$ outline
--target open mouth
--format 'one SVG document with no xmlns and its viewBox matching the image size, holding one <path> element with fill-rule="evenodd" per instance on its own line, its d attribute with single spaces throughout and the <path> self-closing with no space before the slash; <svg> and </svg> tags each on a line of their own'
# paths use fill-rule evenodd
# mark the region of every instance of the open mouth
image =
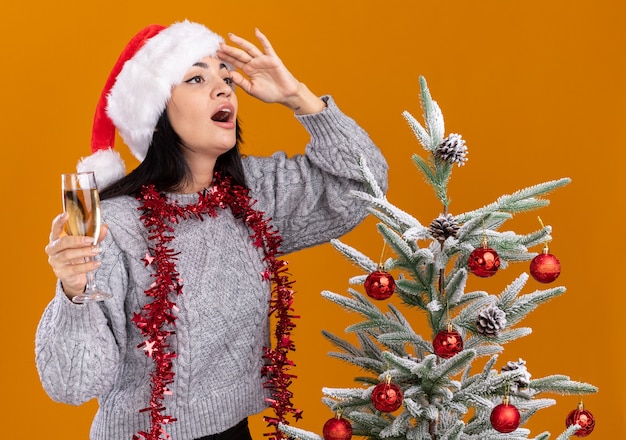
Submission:
<svg viewBox="0 0 626 440">
<path fill-rule="evenodd" d="M 214 121 L 219 122 L 231 122 L 233 113 L 232 109 L 228 108 L 223 108 L 219 110 L 210 118 Z"/>
</svg>

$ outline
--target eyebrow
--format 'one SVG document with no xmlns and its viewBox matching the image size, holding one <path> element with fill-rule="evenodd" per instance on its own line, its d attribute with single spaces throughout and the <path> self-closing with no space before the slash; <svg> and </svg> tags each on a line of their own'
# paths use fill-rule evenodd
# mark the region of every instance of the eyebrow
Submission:
<svg viewBox="0 0 626 440">
<path fill-rule="evenodd" d="M 207 69 L 209 68 L 208 64 L 207 64 L 203 62 L 197 62 L 192 65 L 194 66 L 202 68 Z M 219 69 L 228 69 L 227 65 L 224 63 L 220 63 Z"/>
</svg>

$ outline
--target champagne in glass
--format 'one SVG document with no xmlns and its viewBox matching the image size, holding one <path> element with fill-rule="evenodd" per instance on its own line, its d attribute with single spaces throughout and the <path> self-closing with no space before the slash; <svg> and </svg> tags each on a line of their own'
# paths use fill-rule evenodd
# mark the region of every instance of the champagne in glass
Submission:
<svg viewBox="0 0 626 440">
<path fill-rule="evenodd" d="M 62 179 L 63 206 L 64 211 L 70 215 L 64 226 L 64 230 L 68 235 L 79 236 L 87 236 L 93 238 L 93 245 L 95 246 L 100 233 L 101 218 L 99 195 L 93 171 L 81 173 L 63 174 Z M 90 301 L 101 301 L 111 297 L 111 294 L 102 292 L 96 288 L 93 273 L 89 272 L 87 276 L 87 284 L 84 292 L 72 298 L 74 303 L 84 303 Z"/>
</svg>

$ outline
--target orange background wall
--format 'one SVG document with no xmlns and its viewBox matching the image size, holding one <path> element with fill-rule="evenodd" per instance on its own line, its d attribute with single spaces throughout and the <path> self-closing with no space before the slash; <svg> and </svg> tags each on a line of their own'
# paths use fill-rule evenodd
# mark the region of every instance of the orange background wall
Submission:
<svg viewBox="0 0 626 440">
<path fill-rule="evenodd" d="M 518 218 L 506 226 L 521 233 L 537 229 L 537 214 L 555 229 L 551 251 L 560 258 L 564 270 L 558 281 L 569 289 L 565 295 L 538 309 L 523 324 L 535 329 L 531 336 L 507 346 L 497 365 L 523 357 L 534 378 L 559 373 L 600 386 L 600 393 L 586 398 L 586 407 L 596 415 L 597 427 L 591 439 L 616 439 L 625 432 L 625 405 L 623 323 L 624 298 L 623 181 L 626 89 L 624 5 L 620 0 L 434 1 L 297 1 L 175 2 L 153 1 L 57 2 L 4 2 L 0 29 L 3 155 L 1 167 L 3 303 L 1 319 L 5 342 L 0 361 L 2 439 L 86 439 L 96 403 L 76 407 L 51 402 L 40 387 L 34 364 L 34 333 L 40 314 L 53 293 L 54 280 L 43 251 L 52 217 L 60 211 L 59 173 L 71 171 L 78 157 L 87 154 L 93 109 L 107 74 L 125 43 L 140 27 L 153 22 L 166 24 L 185 18 L 205 23 L 221 34 L 233 31 L 250 38 L 255 25 L 265 32 L 290 69 L 316 93 L 332 93 L 343 109 L 361 123 L 385 152 L 391 167 L 389 199 L 428 225 L 441 209 L 409 160 L 412 153 L 422 151 L 400 115 L 405 109 L 422 119 L 418 101 L 418 75 L 424 75 L 446 118 L 446 131 L 461 133 L 469 146 L 469 165 L 455 170 L 451 184 L 452 214 L 478 208 L 505 194 L 526 186 L 567 175 L 574 183 L 552 194 L 550 207 Z M 357 317 L 320 298 L 322 289 L 345 294 L 348 278 L 359 273 L 328 245 L 289 256 L 290 266 L 297 283 L 299 320 L 297 330 L 295 404 L 305 412 L 299 427 L 318 432 L 331 413 L 320 403 L 322 386 L 350 387 L 357 370 L 325 355 L 331 348 L 320 335 L 322 328 L 340 335 Z M 300 153 L 307 137 L 286 109 L 242 99 L 241 112 L 248 154 L 267 154 L 277 149 Z M 557 405 L 535 415 L 529 426 L 534 436 L 547 429 L 556 437 L 562 431 L 567 413 L 577 405 L 577 397 L 556 395 Z M 343 240 L 377 259 L 382 245 L 370 219 Z M 473 279 L 470 287 L 496 293 L 528 267 L 520 263 L 483 282 Z M 257 417 L 252 421 L 257 439 L 265 428 Z M 409 313 L 418 330 L 423 328 L 422 315 Z M 530 281 L 525 292 L 541 287 Z"/>
</svg>

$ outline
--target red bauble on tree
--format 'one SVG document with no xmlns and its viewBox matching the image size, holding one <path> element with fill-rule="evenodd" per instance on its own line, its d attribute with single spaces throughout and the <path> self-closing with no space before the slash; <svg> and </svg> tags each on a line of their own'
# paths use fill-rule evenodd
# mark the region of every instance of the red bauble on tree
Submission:
<svg viewBox="0 0 626 440">
<path fill-rule="evenodd" d="M 509 433 L 515 431 L 519 426 L 521 417 L 518 409 L 514 405 L 510 404 L 508 396 L 505 396 L 502 403 L 494 407 L 490 416 L 490 422 L 494 429 L 502 433 Z"/>
<path fill-rule="evenodd" d="M 369 274 L 366 279 L 364 285 L 366 293 L 372 298 L 378 300 L 383 300 L 389 298 L 394 293 L 396 286 L 394 278 L 388 273 L 380 269 Z"/>
<path fill-rule="evenodd" d="M 446 359 L 450 358 L 463 350 L 464 345 L 462 337 L 458 332 L 454 330 L 452 324 L 448 324 L 447 329 L 438 332 L 433 341 L 433 351 L 438 356 Z"/>
<path fill-rule="evenodd" d="M 500 266 L 500 259 L 496 251 L 488 246 L 486 238 L 483 239 L 481 246 L 473 250 L 468 259 L 468 266 L 470 270 L 474 275 L 485 278 L 493 276 L 496 273 Z"/>
<path fill-rule="evenodd" d="M 391 376 L 388 375 L 385 381 L 380 383 L 373 389 L 371 398 L 374 408 L 382 412 L 390 413 L 398 409 L 402 405 L 403 399 L 403 392 L 399 386 L 391 382 Z"/>
<path fill-rule="evenodd" d="M 536 281 L 543 283 L 549 283 L 555 280 L 560 275 L 561 269 L 560 262 L 554 255 L 550 254 L 547 245 L 544 248 L 542 253 L 533 258 L 530 265 L 530 273 Z"/>
<path fill-rule="evenodd" d="M 577 409 L 571 411 L 566 419 L 566 426 L 568 427 L 577 423 L 580 427 L 574 434 L 575 436 L 580 437 L 586 437 L 594 430 L 595 426 L 595 420 L 593 415 L 589 411 L 584 409 L 582 402 L 580 402 Z"/>
<path fill-rule="evenodd" d="M 345 419 L 341 417 L 340 413 L 337 413 L 336 416 L 330 419 L 324 424 L 323 431 L 323 436 L 325 440 L 350 440 L 352 436 L 352 427 L 350 423 Z"/>
</svg>

